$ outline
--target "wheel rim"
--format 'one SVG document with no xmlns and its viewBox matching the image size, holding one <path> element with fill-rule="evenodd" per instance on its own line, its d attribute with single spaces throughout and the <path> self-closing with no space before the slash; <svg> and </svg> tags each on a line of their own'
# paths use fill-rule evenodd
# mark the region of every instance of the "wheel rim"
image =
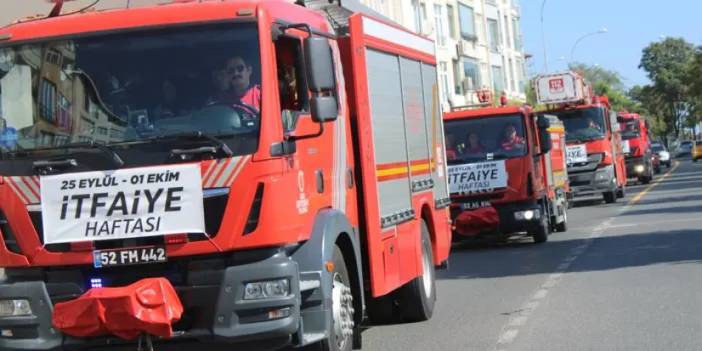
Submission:
<svg viewBox="0 0 702 351">
<path fill-rule="evenodd" d="M 339 350 L 344 350 L 350 342 L 353 334 L 354 323 L 353 314 L 354 316 L 353 300 L 353 296 L 350 288 L 345 283 L 341 275 L 335 272 L 333 278 L 332 301 L 332 305 L 334 337 Z"/>
<path fill-rule="evenodd" d="M 422 278 L 425 294 L 427 298 L 431 298 L 432 292 L 433 273 L 432 269 L 432 262 L 430 262 L 430 258 L 428 252 L 426 252 L 426 245 L 423 245 L 423 255 L 422 259 L 423 265 L 423 273 Z"/>
</svg>

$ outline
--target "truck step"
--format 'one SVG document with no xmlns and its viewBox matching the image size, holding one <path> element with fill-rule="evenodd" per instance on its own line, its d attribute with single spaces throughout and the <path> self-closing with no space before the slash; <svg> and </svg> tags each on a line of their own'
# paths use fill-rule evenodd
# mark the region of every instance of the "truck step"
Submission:
<svg viewBox="0 0 702 351">
<path fill-rule="evenodd" d="M 304 333 L 303 336 L 303 345 L 307 345 L 313 343 L 323 340 L 325 337 L 325 333 Z"/>
</svg>

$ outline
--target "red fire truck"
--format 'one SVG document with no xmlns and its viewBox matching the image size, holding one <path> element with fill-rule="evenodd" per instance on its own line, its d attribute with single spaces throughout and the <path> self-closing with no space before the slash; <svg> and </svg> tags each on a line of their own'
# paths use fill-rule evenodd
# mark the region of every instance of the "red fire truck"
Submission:
<svg viewBox="0 0 702 351">
<path fill-rule="evenodd" d="M 535 77 L 534 83 L 538 103 L 549 106 L 547 113 L 556 115 L 563 121 L 566 133 L 568 172 L 572 199 L 592 198 L 594 196 L 602 196 L 606 203 L 612 203 L 624 196 L 627 177 L 619 125 L 616 114 L 612 109 L 606 96 L 593 96 L 591 89 L 580 75 L 574 72 L 564 72 Z"/>
<path fill-rule="evenodd" d="M 653 157 L 648 126 L 648 122 L 637 113 L 620 112 L 618 115 L 618 121 L 620 124 L 623 148 L 623 151 L 625 155 L 626 171 L 629 178 L 637 178 L 640 183 L 647 184 L 653 179 L 654 170 Z"/>
<path fill-rule="evenodd" d="M 181 2 L 151 7 L 61 14 L 59 0 L 50 17 L 0 28 L 0 92 L 3 134 L 0 166 L 0 264 L 7 276 L 0 284 L 0 350 L 34 350 L 97 349 L 109 345 L 141 341 L 174 344 L 214 342 L 267 349 L 318 344 L 323 350 L 349 350 L 360 345 L 360 329 L 365 315 L 420 321 L 431 317 L 436 297 L 434 269 L 447 261 L 451 239 L 444 143 L 433 42 L 371 14 L 355 3 L 306 2 L 302 5 L 272 0 Z"/>
<path fill-rule="evenodd" d="M 538 243 L 546 242 L 551 231 L 565 231 L 567 227 L 567 179 L 565 157 L 565 142 L 563 125 L 555 116 L 535 115 L 530 107 L 488 107 L 453 111 L 444 115 L 446 136 L 449 185 L 452 201 L 451 211 L 454 222 L 454 239 L 472 238 L 496 234 L 504 238 L 515 233 L 526 232 Z"/>
</svg>

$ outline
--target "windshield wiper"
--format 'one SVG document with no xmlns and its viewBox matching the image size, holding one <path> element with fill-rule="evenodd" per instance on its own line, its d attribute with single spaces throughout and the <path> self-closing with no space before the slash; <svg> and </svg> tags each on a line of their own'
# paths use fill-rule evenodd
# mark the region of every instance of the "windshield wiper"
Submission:
<svg viewBox="0 0 702 351">
<path fill-rule="evenodd" d="M 121 168 L 124 164 L 124 162 L 116 151 L 104 144 L 93 141 L 88 142 L 83 142 L 69 143 L 48 148 L 41 148 L 22 151 L 25 152 L 38 152 L 56 150 L 83 149 L 97 149 L 109 156 L 110 160 L 116 168 Z M 68 159 L 40 160 L 33 161 L 33 168 L 43 170 L 45 174 L 52 173 L 56 168 L 77 167 L 79 162 L 74 158 L 66 158 Z"/>
<path fill-rule="evenodd" d="M 155 141 L 169 139 L 196 139 L 208 141 L 212 145 L 186 149 L 178 148 L 171 149 L 171 155 L 185 159 L 190 156 L 208 153 L 209 154 L 216 154 L 220 151 L 228 157 L 233 156 L 233 152 L 225 142 L 215 136 L 199 131 L 195 131 L 191 132 L 188 132 L 172 134 L 164 134 L 145 139 L 143 141 Z"/>
<path fill-rule="evenodd" d="M 118 168 L 123 166 L 124 162 L 121 158 L 118 153 L 108 146 L 104 144 L 93 141 L 87 142 L 81 142 L 69 143 L 61 145 L 48 148 L 43 148 L 31 150 L 34 151 L 61 150 L 62 149 L 96 149 L 101 151 L 110 157 L 110 159 L 114 164 Z"/>
</svg>

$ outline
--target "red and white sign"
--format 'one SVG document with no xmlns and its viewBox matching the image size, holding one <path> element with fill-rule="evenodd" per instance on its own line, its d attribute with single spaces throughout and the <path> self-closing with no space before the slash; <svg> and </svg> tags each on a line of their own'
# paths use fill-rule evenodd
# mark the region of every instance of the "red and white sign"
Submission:
<svg viewBox="0 0 702 351">
<path fill-rule="evenodd" d="M 555 74 L 539 76 L 534 79 L 537 98 L 537 102 L 541 104 L 557 104 L 583 101 L 588 97 L 587 88 L 582 77 L 574 72 L 565 72 Z"/>
</svg>

